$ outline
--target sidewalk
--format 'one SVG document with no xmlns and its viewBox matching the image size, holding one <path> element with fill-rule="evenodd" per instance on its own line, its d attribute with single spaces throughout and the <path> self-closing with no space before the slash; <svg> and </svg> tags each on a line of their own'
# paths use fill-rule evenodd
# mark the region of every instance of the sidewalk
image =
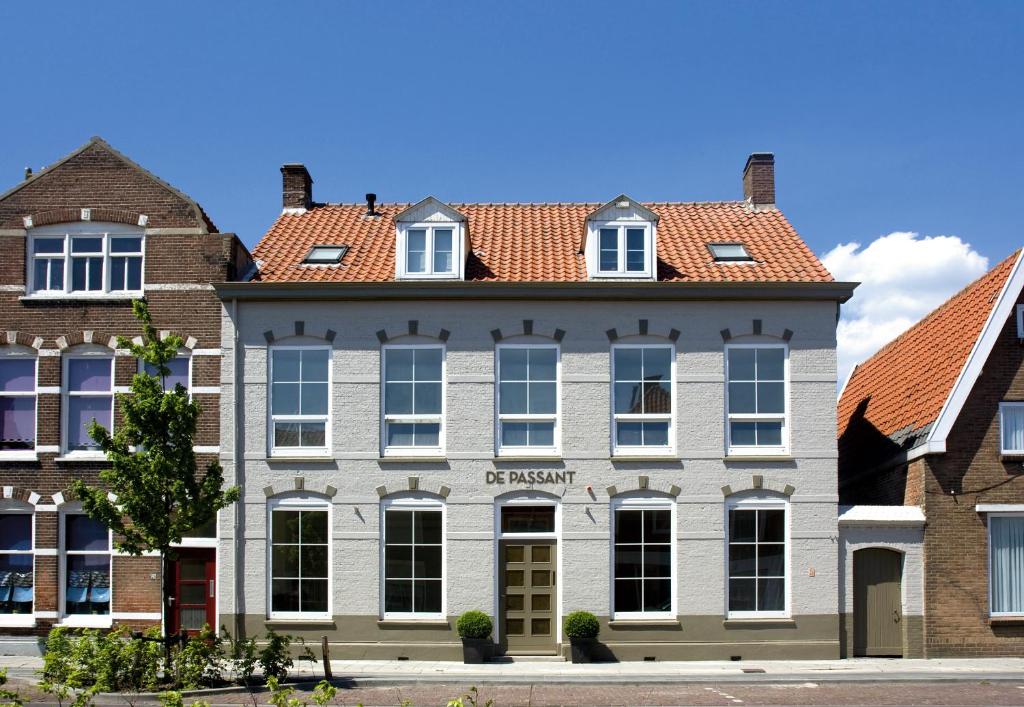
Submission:
<svg viewBox="0 0 1024 707">
<path fill-rule="evenodd" d="M 575 683 L 646 684 L 700 682 L 762 682 L 767 683 L 798 682 L 957 681 L 1024 681 L 1024 658 L 956 659 L 887 659 L 862 658 L 842 660 L 799 661 L 711 661 L 606 663 L 581 665 L 556 661 L 473 664 L 443 661 L 399 661 L 333 660 L 331 664 L 334 680 L 360 685 L 394 685 L 451 682 L 479 684 L 571 684 Z M 33 678 L 42 665 L 42 658 L 0 655 L 0 668 L 7 667 L 11 678 Z M 291 676 L 314 681 L 323 677 L 322 665 L 297 660 Z"/>
</svg>

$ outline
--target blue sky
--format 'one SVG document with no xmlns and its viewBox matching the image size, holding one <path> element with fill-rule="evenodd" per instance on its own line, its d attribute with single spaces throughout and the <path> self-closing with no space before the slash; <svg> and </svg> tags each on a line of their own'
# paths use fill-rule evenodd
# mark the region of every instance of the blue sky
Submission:
<svg viewBox="0 0 1024 707">
<path fill-rule="evenodd" d="M 25 165 L 44 166 L 97 134 L 201 202 L 219 226 L 253 244 L 280 210 L 280 163 L 302 160 L 312 171 L 318 200 L 357 201 L 369 190 L 388 201 L 416 200 L 429 193 L 450 201 L 603 200 L 624 191 L 641 200 L 713 200 L 739 197 L 742 162 L 750 151 L 771 150 L 777 154 L 778 203 L 813 249 L 823 255 L 841 243 L 867 243 L 893 232 L 955 236 L 991 265 L 1024 241 L 1019 224 L 1024 114 L 1024 3 L 868 2 L 853 3 L 476 2 L 345 2 L 3 3 L 0 24 L 7 29 L 0 50 L 5 102 L 0 115 L 0 189 L 17 183 Z"/>
</svg>

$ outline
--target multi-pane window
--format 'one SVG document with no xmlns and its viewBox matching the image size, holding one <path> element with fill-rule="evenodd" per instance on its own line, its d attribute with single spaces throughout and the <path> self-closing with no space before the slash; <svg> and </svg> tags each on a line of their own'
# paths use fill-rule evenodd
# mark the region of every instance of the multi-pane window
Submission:
<svg viewBox="0 0 1024 707">
<path fill-rule="evenodd" d="M 672 577 L 673 572 L 672 551 L 672 512 L 670 508 L 620 508 L 615 510 L 614 523 L 614 611 L 617 616 L 625 614 L 670 614 L 673 606 Z"/>
<path fill-rule="evenodd" d="M 327 452 L 327 433 L 329 417 L 330 378 L 329 373 L 330 349 L 325 347 L 283 348 L 271 349 L 271 427 L 272 453 L 323 454 Z"/>
<path fill-rule="evenodd" d="M 598 273 L 605 274 L 644 276 L 650 274 L 649 256 L 649 227 L 640 225 L 611 225 L 598 228 Z"/>
<path fill-rule="evenodd" d="M 389 507 L 384 510 L 384 588 L 383 595 L 384 615 L 407 614 L 439 615 L 443 610 L 443 513 L 440 508 L 417 510 Z"/>
<path fill-rule="evenodd" d="M 163 388 L 164 392 L 172 392 L 176 389 L 177 385 L 181 385 L 187 392 L 190 388 L 190 357 L 179 355 L 165 364 L 171 373 L 163 377 Z M 143 369 L 148 375 L 159 376 L 159 372 L 155 367 L 148 363 L 144 363 Z"/>
<path fill-rule="evenodd" d="M 100 522 L 78 513 L 65 513 L 63 517 L 64 528 L 63 545 L 65 586 L 64 591 L 64 614 L 69 615 L 106 615 L 110 613 L 111 590 L 111 549 L 109 529 Z"/>
<path fill-rule="evenodd" d="M 728 512 L 728 613 L 733 616 L 754 615 L 783 615 L 786 611 L 786 511 L 784 507 L 731 507 Z"/>
<path fill-rule="evenodd" d="M 728 432 L 728 447 L 730 452 L 784 452 L 787 446 L 786 423 L 787 410 L 786 349 L 783 345 L 766 346 L 731 346 L 726 348 Z"/>
<path fill-rule="evenodd" d="M 329 532 L 328 511 L 324 509 L 299 509 L 282 506 L 271 509 L 271 615 L 294 614 L 329 614 Z"/>
<path fill-rule="evenodd" d="M 34 232 L 31 239 L 30 288 L 32 292 L 78 294 L 139 293 L 143 287 L 143 237 L 137 229 L 114 226 L 91 225 L 71 232 L 61 232 L 60 227 L 42 227 Z"/>
<path fill-rule="evenodd" d="M 65 445 L 68 452 L 99 452 L 99 447 L 87 431 L 93 421 L 112 431 L 113 403 L 113 358 L 97 354 L 96 356 L 73 356 L 66 359 L 66 379 L 65 392 L 66 426 Z"/>
<path fill-rule="evenodd" d="M 0 357 L 0 459 L 6 453 L 14 453 L 34 450 L 36 441 L 36 369 L 37 361 L 34 356 L 8 355 Z"/>
<path fill-rule="evenodd" d="M 442 227 L 413 227 L 406 231 L 405 273 L 410 275 L 453 274 L 455 270 L 453 254 L 456 229 L 451 225 Z"/>
<path fill-rule="evenodd" d="M 428 450 L 440 452 L 442 441 L 443 383 L 443 349 L 439 346 L 397 346 L 384 348 L 384 429 L 385 451 L 392 453 L 403 450 L 422 452 Z"/>
<path fill-rule="evenodd" d="M 558 348 L 553 346 L 503 346 L 498 348 L 498 406 L 499 450 L 506 452 L 518 453 L 533 451 L 552 453 L 557 450 L 558 405 Z"/>
<path fill-rule="evenodd" d="M 32 536 L 33 516 L 26 512 L 8 512 L 0 511 L 0 614 L 31 614 L 33 610 L 33 540 Z"/>
<path fill-rule="evenodd" d="M 1024 455 L 1024 402 L 1005 402 L 1000 404 L 1000 427 L 1001 453 L 1006 454 Z"/>
<path fill-rule="evenodd" d="M 991 601 L 990 614 L 995 615 L 1024 615 L 1024 515 L 992 515 L 989 519 L 990 557 L 990 589 Z"/>
<path fill-rule="evenodd" d="M 659 345 L 641 346 L 622 346 L 612 348 L 613 384 L 612 388 L 615 448 L 617 452 L 650 450 L 665 451 L 671 448 L 671 436 L 673 403 L 672 396 L 672 347 Z"/>
</svg>

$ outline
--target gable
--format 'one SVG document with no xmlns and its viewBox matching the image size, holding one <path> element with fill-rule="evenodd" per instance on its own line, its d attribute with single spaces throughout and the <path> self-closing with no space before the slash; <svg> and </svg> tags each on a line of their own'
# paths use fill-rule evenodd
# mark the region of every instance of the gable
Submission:
<svg viewBox="0 0 1024 707">
<path fill-rule="evenodd" d="M 467 220 L 463 214 L 432 196 L 428 197 L 398 213 L 395 217 L 395 222 L 410 223 L 449 222 L 461 223 Z"/>
</svg>

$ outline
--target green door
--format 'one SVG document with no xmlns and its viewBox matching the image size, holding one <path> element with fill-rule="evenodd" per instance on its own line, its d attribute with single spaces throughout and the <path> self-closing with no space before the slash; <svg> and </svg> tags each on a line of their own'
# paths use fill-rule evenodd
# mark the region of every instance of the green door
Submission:
<svg viewBox="0 0 1024 707">
<path fill-rule="evenodd" d="M 552 540 L 505 540 L 500 542 L 500 643 L 506 654 L 556 654 L 556 542 Z"/>
<path fill-rule="evenodd" d="M 854 551 L 854 656 L 903 656 L 901 593 L 902 557 L 900 553 L 890 550 L 877 548 Z"/>
</svg>

